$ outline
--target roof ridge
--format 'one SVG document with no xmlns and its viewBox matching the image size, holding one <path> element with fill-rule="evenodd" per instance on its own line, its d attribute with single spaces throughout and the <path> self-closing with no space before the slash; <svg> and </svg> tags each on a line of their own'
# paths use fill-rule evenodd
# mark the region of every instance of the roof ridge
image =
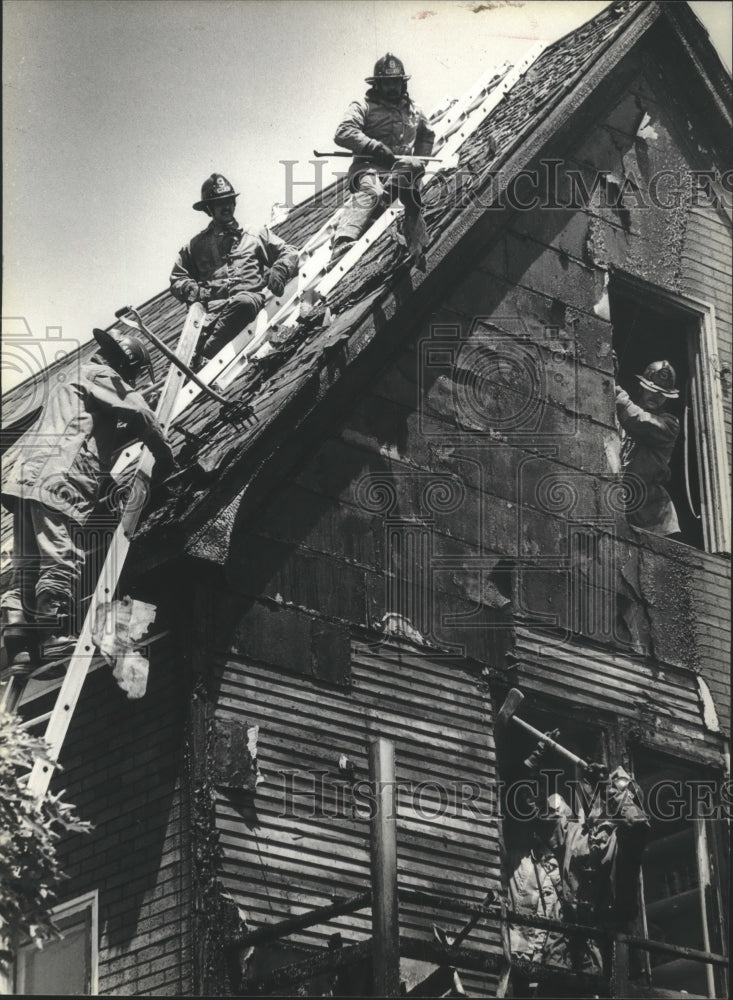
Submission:
<svg viewBox="0 0 733 1000">
<path fill-rule="evenodd" d="M 579 25 L 551 43 L 546 48 L 545 53 L 552 53 L 570 38 L 581 36 L 591 30 L 591 26 L 595 23 L 606 18 L 610 15 L 614 15 L 620 18 L 625 16 L 630 21 L 639 16 L 644 9 L 657 2 L 657 0 L 614 0 L 592 17 Z"/>
</svg>

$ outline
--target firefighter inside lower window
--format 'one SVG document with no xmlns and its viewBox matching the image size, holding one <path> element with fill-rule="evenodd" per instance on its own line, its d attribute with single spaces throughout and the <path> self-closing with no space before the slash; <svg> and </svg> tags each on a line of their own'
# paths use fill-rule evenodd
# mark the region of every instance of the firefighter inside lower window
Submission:
<svg viewBox="0 0 733 1000">
<path fill-rule="evenodd" d="M 405 207 L 404 238 L 413 262 L 420 262 L 426 243 L 420 188 L 424 167 L 421 157 L 430 157 L 434 136 L 423 113 L 411 100 L 407 88 L 408 75 L 401 60 L 388 53 L 376 62 L 373 76 L 366 78 L 369 88 L 364 99 L 350 104 L 335 134 L 335 143 L 355 153 L 348 174 L 350 195 L 345 202 L 333 241 L 332 260 L 340 259 L 393 198 L 399 198 Z"/>
<path fill-rule="evenodd" d="M 636 376 L 640 384 L 638 403 L 633 402 L 621 385 L 616 385 L 616 415 L 621 431 L 621 466 L 626 488 L 628 522 L 632 525 L 665 536 L 679 534 L 680 527 L 675 507 L 665 486 L 671 478 L 670 463 L 680 430 L 678 418 L 665 410 L 668 401 L 679 398 L 679 391 L 675 388 L 676 374 L 669 361 L 661 360 L 650 363 L 641 375 Z"/>
<path fill-rule="evenodd" d="M 516 826 L 523 828 L 525 841 L 509 850 L 509 901 L 513 913 L 618 931 L 636 917 L 640 866 L 649 824 L 642 807 L 638 786 L 621 766 L 610 772 L 601 764 L 588 764 L 576 777 L 574 788 L 582 793 L 571 806 L 559 793 L 546 794 L 560 772 L 552 769 L 551 752 L 542 741 L 525 763 L 528 779 L 520 805 L 525 820 Z M 571 972 L 600 976 L 609 975 L 605 960 L 608 939 L 595 940 L 546 928 L 510 924 L 511 952 L 536 967 L 525 974 L 514 973 L 515 996 L 546 997 L 557 996 L 557 982 L 543 978 L 537 967 L 550 966 Z M 563 986 L 563 996 L 588 996 L 587 986 L 580 985 L 577 993 Z"/>
</svg>

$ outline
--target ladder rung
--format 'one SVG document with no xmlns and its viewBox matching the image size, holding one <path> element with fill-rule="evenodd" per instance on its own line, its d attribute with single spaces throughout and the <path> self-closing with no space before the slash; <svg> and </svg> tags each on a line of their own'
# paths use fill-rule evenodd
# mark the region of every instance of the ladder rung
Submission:
<svg viewBox="0 0 733 1000">
<path fill-rule="evenodd" d="M 94 651 L 92 633 L 97 611 L 114 595 L 129 550 L 130 540 L 142 514 L 142 508 L 134 496 L 134 486 L 151 476 L 155 459 L 148 448 L 140 450 L 131 490 L 103 563 L 74 652 L 70 659 L 45 731 L 45 738 L 49 746 L 49 759 L 36 758 L 27 787 L 39 798 L 45 796 L 87 674 L 97 660 L 103 662 Z M 177 348 L 178 357 L 187 365 L 190 361 L 200 334 L 205 313 L 200 303 L 195 303 L 189 308 Z M 157 418 L 164 430 L 169 428 L 181 381 L 175 377 L 176 368 L 171 365 L 156 411 Z"/>
<path fill-rule="evenodd" d="M 60 688 L 63 681 L 63 676 L 51 679 L 45 679 L 42 675 L 38 677 L 32 676 L 28 679 L 17 703 L 17 708 L 27 705 Z M 138 649 L 144 649 L 170 634 L 170 630 L 163 630 L 138 642 L 134 648 Z M 91 662 L 88 669 L 88 673 L 96 671 L 107 664 L 102 655 L 96 655 Z M 28 689 L 31 683 L 35 688 Z"/>
<path fill-rule="evenodd" d="M 49 711 L 38 716 L 25 721 L 20 726 L 21 729 L 27 730 L 48 721 L 51 717 L 52 713 L 53 712 Z"/>
</svg>

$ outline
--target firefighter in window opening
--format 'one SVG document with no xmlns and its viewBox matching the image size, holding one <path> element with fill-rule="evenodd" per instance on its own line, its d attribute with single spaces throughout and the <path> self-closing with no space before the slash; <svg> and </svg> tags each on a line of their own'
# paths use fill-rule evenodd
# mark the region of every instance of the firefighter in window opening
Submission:
<svg viewBox="0 0 733 1000">
<path fill-rule="evenodd" d="M 422 212 L 420 181 L 425 169 L 420 157 L 430 157 L 434 136 L 422 111 L 412 102 L 407 91 L 407 76 L 402 62 L 390 52 L 375 63 L 373 76 L 366 78 L 369 87 L 364 99 L 350 104 L 335 134 L 335 143 L 355 153 L 348 175 L 350 193 L 344 205 L 333 241 L 332 262 L 342 257 L 393 198 L 398 197 L 405 207 L 404 236 L 412 260 L 420 261 L 427 241 Z"/>
<path fill-rule="evenodd" d="M 636 917 L 640 866 L 650 822 L 642 809 L 639 787 L 621 766 L 610 774 L 602 764 L 590 764 L 576 779 L 590 807 L 586 816 L 580 801 L 574 811 L 557 792 L 547 796 L 526 794 L 521 809 L 527 821 L 528 842 L 509 852 L 509 899 L 512 912 L 618 931 Z M 511 953 L 537 965 L 549 965 L 593 975 L 603 973 L 602 943 L 552 930 L 511 924 L 510 931 Z M 516 996 L 555 997 L 552 981 L 530 974 L 516 974 Z M 543 774 L 548 748 L 541 741 L 528 762 L 531 778 L 537 781 L 537 790 L 543 789 Z M 581 989 L 577 996 L 589 995 Z M 549 735 L 557 739 L 557 731 Z"/>
<path fill-rule="evenodd" d="M 27 675 L 37 666 L 72 654 L 76 639 L 64 633 L 72 626 L 76 603 L 82 597 L 81 578 L 86 558 L 81 529 L 88 522 L 100 497 L 102 483 L 111 466 L 120 420 L 149 448 L 155 459 L 154 478 L 163 479 L 175 466 L 173 454 L 155 414 L 134 386 L 141 372 L 146 369 L 152 378 L 151 358 L 145 346 L 133 336 L 116 337 L 104 330 L 93 330 L 99 350 L 74 373 L 64 372 L 50 387 L 40 417 L 5 454 L 1 503 L 14 514 L 12 580 L 2 599 L 3 638 L 11 675 Z"/>
<path fill-rule="evenodd" d="M 620 385 L 616 384 L 616 415 L 621 428 L 621 466 L 628 488 L 629 505 L 626 518 L 630 524 L 663 535 L 675 535 L 680 529 L 675 507 L 664 485 L 670 480 L 670 462 L 680 429 L 678 418 L 664 409 L 668 400 L 678 398 L 675 372 L 669 361 L 661 360 L 650 363 L 641 375 L 636 376 L 641 386 L 637 405 Z"/>
<path fill-rule="evenodd" d="M 192 366 L 196 371 L 206 359 L 210 359 L 249 324 L 263 307 L 266 287 L 277 297 L 283 296 L 286 283 L 297 273 L 298 257 L 296 248 L 286 243 L 265 227 L 257 228 L 239 225 L 234 216 L 237 193 L 224 175 L 213 173 L 201 186 L 201 199 L 192 206 L 195 210 L 204 212 L 212 218 L 209 225 L 180 250 L 170 277 L 170 290 L 184 305 L 200 301 L 208 311 Z"/>
</svg>

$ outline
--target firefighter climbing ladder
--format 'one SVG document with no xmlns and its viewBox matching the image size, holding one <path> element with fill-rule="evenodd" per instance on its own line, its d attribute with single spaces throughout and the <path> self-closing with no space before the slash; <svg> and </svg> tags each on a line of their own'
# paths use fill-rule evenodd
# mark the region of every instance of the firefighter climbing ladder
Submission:
<svg viewBox="0 0 733 1000">
<path fill-rule="evenodd" d="M 120 521 L 115 531 L 91 600 L 84 623 L 48 721 L 45 738 L 50 747 L 49 757 L 52 762 L 57 760 L 85 679 L 92 661 L 96 654 L 92 634 L 99 608 L 113 599 L 136 526 L 144 508 L 144 499 L 154 463 L 153 457 L 148 449 L 143 449 L 140 457 Z M 193 304 L 189 310 L 178 346 L 178 355 L 186 364 L 190 360 L 200 334 L 205 313 L 201 304 Z M 185 377 L 180 370 L 173 366 L 169 370 L 156 413 L 164 430 L 169 425 L 175 402 Z M 45 795 L 54 769 L 53 764 L 43 759 L 37 759 L 30 775 L 28 787 L 39 799 Z"/>
<path fill-rule="evenodd" d="M 296 325 L 301 304 L 309 293 L 325 298 L 399 216 L 403 207 L 395 201 L 330 270 L 330 237 L 335 227 L 336 214 L 309 239 L 301 250 L 295 292 L 291 285 L 282 300 L 270 296 L 254 323 L 223 348 L 199 373 L 199 381 L 225 389 L 244 371 L 250 359 L 268 354 L 267 336 L 276 328 Z M 154 460 L 149 451 L 140 445 L 128 448 L 112 470 L 115 478 L 137 461 L 130 493 L 98 579 L 76 646 L 48 720 L 45 738 L 50 747 L 48 760 L 37 759 L 30 775 L 28 788 L 39 798 L 45 796 L 85 679 L 96 653 L 92 635 L 98 609 L 113 599 L 135 529 L 140 518 Z M 456 103 L 437 116 L 435 150 L 438 171 L 455 164 L 458 149 L 524 74 L 543 50 L 546 43 L 538 42 L 515 67 L 488 70 Z M 203 389 L 191 382 L 184 386 L 185 374 L 171 365 L 157 409 L 157 417 L 165 429 L 179 419 Z M 176 353 L 180 361 L 189 364 L 206 314 L 198 302 L 190 307 Z"/>
</svg>

